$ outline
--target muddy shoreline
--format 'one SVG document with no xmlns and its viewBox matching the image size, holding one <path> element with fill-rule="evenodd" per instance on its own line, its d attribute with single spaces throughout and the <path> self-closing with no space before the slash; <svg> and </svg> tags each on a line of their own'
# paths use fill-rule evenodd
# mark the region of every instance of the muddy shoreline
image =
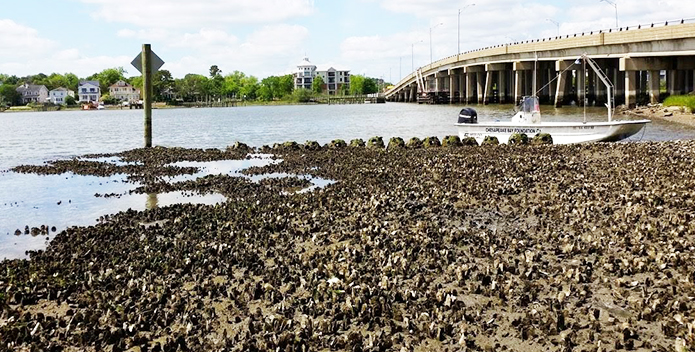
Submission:
<svg viewBox="0 0 695 352">
<path fill-rule="evenodd" d="M 695 127 L 695 114 L 687 111 L 681 107 L 665 107 L 660 104 L 653 106 L 642 106 L 631 109 L 624 109 L 621 113 L 636 117 L 644 118 L 652 120 L 656 119 L 693 127 Z"/>
<path fill-rule="evenodd" d="M 0 265 L 0 349 L 16 350 L 159 351 L 191 350 L 372 351 L 540 351 L 678 351 L 681 345 L 694 349 L 695 286 L 695 141 L 543 146 L 434 147 L 425 149 L 348 147 L 338 143 L 328 146 L 286 144 L 263 150 L 275 152 L 284 162 L 246 171 L 251 174 L 271 173 L 306 174 L 338 181 L 324 188 L 301 194 L 286 191 L 303 183 L 288 178 L 259 184 L 237 177 L 216 176 L 186 183 L 186 190 L 222 193 L 229 201 L 216 205 L 177 205 L 139 212 L 129 211 L 109 216 L 95 226 L 71 228 L 56 235 L 47 250 L 32 253 L 30 260 L 3 261 Z M 157 187 L 159 175 L 192 170 L 161 169 L 167 162 L 246 157 L 242 144 L 226 151 L 157 148 L 127 152 L 140 167 L 125 167 L 149 187 Z M 112 172 L 102 165 L 62 163 L 60 168 L 88 173 Z M 51 173 L 50 168 L 28 168 L 22 171 Z"/>
</svg>

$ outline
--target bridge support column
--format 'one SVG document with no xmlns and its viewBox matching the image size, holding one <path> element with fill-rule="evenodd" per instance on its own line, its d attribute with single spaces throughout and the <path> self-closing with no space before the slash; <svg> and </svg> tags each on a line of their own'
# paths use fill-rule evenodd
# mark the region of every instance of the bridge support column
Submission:
<svg viewBox="0 0 695 352">
<path fill-rule="evenodd" d="M 483 99 L 483 104 L 487 106 L 490 102 L 493 88 L 493 71 L 487 71 L 485 74 L 486 78 L 485 81 Z"/>
<path fill-rule="evenodd" d="M 596 89 L 595 91 L 596 86 L 596 82 L 597 78 L 595 72 L 594 73 L 593 70 L 588 72 L 588 80 L 587 99 L 589 106 L 595 106 L 596 102 Z"/>
<path fill-rule="evenodd" d="M 455 82 L 455 78 L 453 74 L 450 74 L 449 77 L 449 103 L 452 104 L 454 103 L 455 94 L 453 93 L 455 92 L 454 88 Z"/>
<path fill-rule="evenodd" d="M 586 94 L 586 71 L 583 69 L 577 69 L 576 72 L 576 84 L 577 106 L 584 106 L 585 102 Z"/>
<path fill-rule="evenodd" d="M 636 105 L 636 96 L 637 92 L 636 89 L 637 85 L 638 71 L 624 71 L 625 75 L 625 104 L 627 108 L 634 108 Z"/>
<path fill-rule="evenodd" d="M 469 72 L 468 71 L 465 75 L 466 83 L 466 104 L 469 104 L 473 102 L 475 97 L 474 93 L 474 89 L 475 73 Z"/>
<path fill-rule="evenodd" d="M 626 103 L 624 100 L 625 96 L 625 72 L 621 71 L 617 68 L 614 68 L 613 73 L 614 77 L 613 81 L 615 84 L 615 106 Z"/>
<path fill-rule="evenodd" d="M 607 94 L 605 86 L 602 80 L 597 76 L 595 76 L 594 85 L 594 90 L 595 106 L 602 106 L 606 103 L 607 99 Z M 606 71 L 605 66 L 602 66 L 602 70 L 605 74 Z"/>
<path fill-rule="evenodd" d="M 677 70 L 669 70 L 667 73 L 667 82 L 668 88 L 670 95 L 679 95 L 683 94 L 684 86 L 683 82 L 684 80 L 684 72 Z"/>
<path fill-rule="evenodd" d="M 522 77 L 524 73 L 524 71 L 514 71 L 514 102 L 512 102 L 516 105 L 520 100 L 523 93 L 523 86 Z"/>
<path fill-rule="evenodd" d="M 649 95 L 651 104 L 658 104 L 660 97 L 660 71 L 656 70 L 650 70 L 649 73 Z"/>
<path fill-rule="evenodd" d="M 556 74 L 554 69 L 548 69 L 548 74 L 549 80 L 548 85 L 549 103 L 554 104 L 556 103 L 557 87 L 558 80 L 555 76 L 555 73 Z"/>
<path fill-rule="evenodd" d="M 484 105 L 485 82 L 485 73 L 483 72 L 477 72 L 476 75 L 476 81 L 477 99 L 477 103 L 479 104 L 483 103 Z"/>
<path fill-rule="evenodd" d="M 506 103 L 508 99 L 507 90 L 507 70 L 502 70 L 498 72 L 498 93 L 499 103 L 502 104 Z"/>
</svg>

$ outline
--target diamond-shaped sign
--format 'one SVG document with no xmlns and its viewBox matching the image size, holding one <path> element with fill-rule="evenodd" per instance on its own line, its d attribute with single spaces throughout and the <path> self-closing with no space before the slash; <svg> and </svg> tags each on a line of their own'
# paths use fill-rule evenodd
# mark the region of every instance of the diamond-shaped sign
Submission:
<svg viewBox="0 0 695 352">
<path fill-rule="evenodd" d="M 150 66 L 152 74 L 156 72 L 160 69 L 165 62 L 160 58 L 152 50 L 151 55 Z M 135 59 L 130 63 L 142 74 L 142 53 L 139 53 Z"/>
</svg>

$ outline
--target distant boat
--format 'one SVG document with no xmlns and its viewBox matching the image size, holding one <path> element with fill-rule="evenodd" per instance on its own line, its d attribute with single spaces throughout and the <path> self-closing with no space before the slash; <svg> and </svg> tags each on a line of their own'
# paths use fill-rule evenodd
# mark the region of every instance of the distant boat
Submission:
<svg viewBox="0 0 695 352">
<path fill-rule="evenodd" d="M 592 68 L 607 88 L 608 96 L 608 102 L 606 106 L 608 110 L 607 121 L 603 122 L 586 122 L 586 115 L 583 122 L 541 122 L 541 115 L 537 96 L 524 97 L 518 113 L 512 117 L 511 121 L 478 123 L 476 111 L 468 107 L 460 111 L 457 124 L 460 138 L 474 137 L 480 144 L 488 136 L 496 137 L 500 143 L 507 143 L 512 134 L 522 133 L 530 137 L 543 133 L 550 134 L 554 144 L 564 144 L 617 141 L 625 139 L 639 132 L 651 120 L 632 120 L 612 121 L 613 109 L 612 105 L 614 88 L 609 79 L 593 60 L 585 54 L 575 61 L 575 65 L 582 60 Z"/>
</svg>

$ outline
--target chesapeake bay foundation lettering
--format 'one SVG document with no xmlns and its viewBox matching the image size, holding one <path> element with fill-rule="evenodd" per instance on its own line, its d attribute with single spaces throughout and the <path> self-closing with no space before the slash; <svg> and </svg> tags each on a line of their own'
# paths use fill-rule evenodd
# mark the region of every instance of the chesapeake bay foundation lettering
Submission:
<svg viewBox="0 0 695 352">
<path fill-rule="evenodd" d="M 490 127 L 486 128 L 486 133 L 523 133 L 528 135 L 531 134 L 536 134 L 541 132 L 541 129 L 536 128 L 532 128 L 504 127 Z"/>
</svg>

